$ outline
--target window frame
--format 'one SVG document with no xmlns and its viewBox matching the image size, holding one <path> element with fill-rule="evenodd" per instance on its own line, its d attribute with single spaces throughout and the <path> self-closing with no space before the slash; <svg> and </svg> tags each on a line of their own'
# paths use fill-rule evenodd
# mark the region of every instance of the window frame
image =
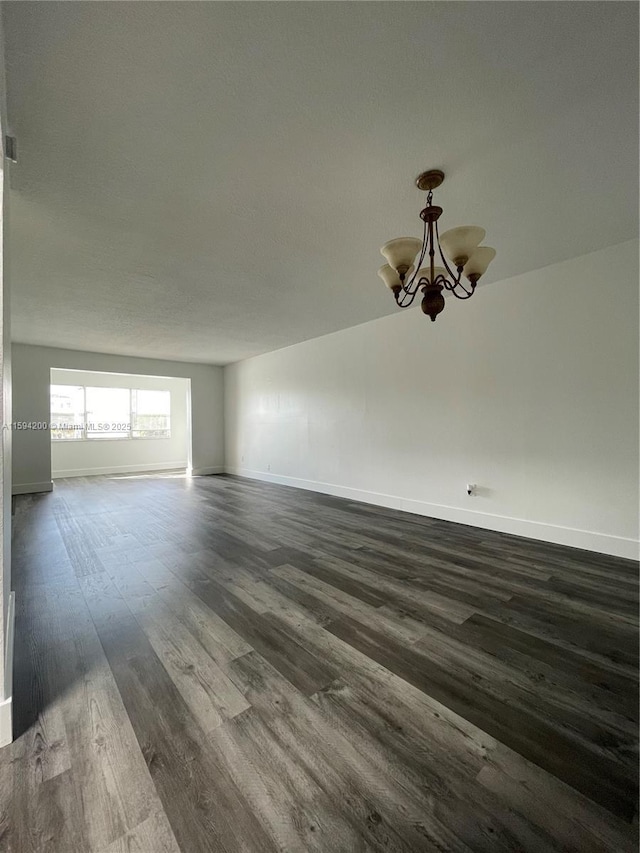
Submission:
<svg viewBox="0 0 640 853">
<path fill-rule="evenodd" d="M 77 429 L 72 438 L 60 438 L 54 437 L 51 424 L 57 421 L 49 420 L 50 443 L 62 444 L 81 441 L 95 442 L 114 441 L 139 441 L 172 440 L 171 420 L 172 394 L 171 389 L 142 389 L 130 387 L 114 386 L 77 385 L 68 383 L 50 383 L 50 396 L 49 417 L 52 418 L 51 405 L 51 387 L 63 387 L 82 388 L 83 412 L 82 410 L 83 424 L 82 429 Z M 87 388 L 97 389 L 101 388 L 127 391 L 129 395 L 128 434 L 110 435 L 108 432 L 99 436 L 87 436 L 88 415 L 87 408 Z M 168 418 L 167 435 L 159 435 L 147 436 L 133 435 L 133 431 L 140 433 L 140 429 L 134 429 L 133 417 L 134 413 L 134 392 L 143 392 L 148 390 L 159 391 L 169 394 L 169 414 L 161 416 Z"/>
<path fill-rule="evenodd" d="M 166 440 L 171 439 L 171 405 L 172 401 L 170 389 L 147 389 L 131 388 L 130 391 L 130 439 L 135 441 L 144 440 Z M 136 410 L 134 413 L 134 394 L 143 391 L 155 391 L 169 394 L 169 411 L 168 415 L 160 415 L 168 419 L 168 425 L 167 429 L 168 435 L 160 436 L 156 435 L 152 436 L 137 436 L 132 434 L 140 430 L 134 427 L 134 416 L 139 414 Z M 151 416 L 159 417 L 157 413 Z"/>
<path fill-rule="evenodd" d="M 86 386 L 82 385 L 78 385 L 55 383 L 50 383 L 49 426 L 50 438 L 51 442 L 64 443 L 79 441 L 83 440 L 86 432 Z M 53 436 L 52 423 L 59 423 L 64 422 L 65 413 L 58 413 L 62 415 L 62 419 L 54 421 L 52 410 L 52 394 L 51 390 L 53 387 L 60 388 L 70 388 L 81 389 L 82 393 L 82 429 L 73 430 L 73 437 L 59 438 Z"/>
</svg>

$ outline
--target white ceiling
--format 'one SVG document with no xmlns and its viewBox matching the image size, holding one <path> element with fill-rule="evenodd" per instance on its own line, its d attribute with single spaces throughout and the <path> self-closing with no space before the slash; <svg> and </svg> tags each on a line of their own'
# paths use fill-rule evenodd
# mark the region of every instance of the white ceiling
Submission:
<svg viewBox="0 0 640 853">
<path fill-rule="evenodd" d="M 380 245 L 392 237 L 419 232 L 422 197 L 412 185 L 416 174 L 429 167 L 443 167 L 448 177 L 434 199 L 444 207 L 442 229 L 465 223 L 482 224 L 498 254 L 485 280 L 490 283 L 637 236 L 638 6 L 633 3 L 382 2 L 378 3 L 106 3 L 4 2 L 9 128 L 18 138 L 19 163 L 11 167 L 10 252 L 13 337 L 24 343 L 223 364 L 398 311 L 377 275 Z"/>
</svg>

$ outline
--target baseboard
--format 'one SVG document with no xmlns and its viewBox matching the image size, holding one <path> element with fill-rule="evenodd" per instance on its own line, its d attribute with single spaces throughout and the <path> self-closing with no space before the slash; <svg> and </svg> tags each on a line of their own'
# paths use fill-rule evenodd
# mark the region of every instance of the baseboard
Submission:
<svg viewBox="0 0 640 853">
<path fill-rule="evenodd" d="M 15 495 L 35 493 L 45 492 L 49 492 L 53 490 L 53 481 L 44 481 L 46 482 L 19 484 L 12 484 L 12 494 Z"/>
<path fill-rule="evenodd" d="M 121 465 L 81 469 L 69 469 L 57 470 L 52 473 L 53 479 L 57 479 L 96 476 L 112 474 L 142 473 L 151 472 L 179 470 L 186 470 L 187 466 L 186 461 L 171 462 Z"/>
<path fill-rule="evenodd" d="M 217 465 L 219 466 L 214 466 L 198 468 L 193 468 L 191 472 L 193 476 L 200 476 L 217 474 L 221 474 L 226 472 L 226 468 L 222 465 Z"/>
<path fill-rule="evenodd" d="M 12 728 L 13 658 L 15 624 L 15 592 L 10 592 L 7 613 L 7 622 L 5 640 L 5 662 L 3 692 L 0 703 L 0 747 L 5 746 L 12 742 L 13 737 Z"/>
<path fill-rule="evenodd" d="M 416 514 L 500 532 L 634 560 L 638 560 L 640 544 L 637 540 L 601 533 L 477 511 L 432 503 L 332 484 L 240 468 L 226 467 L 228 473 L 262 481 L 309 490 Z"/>
</svg>

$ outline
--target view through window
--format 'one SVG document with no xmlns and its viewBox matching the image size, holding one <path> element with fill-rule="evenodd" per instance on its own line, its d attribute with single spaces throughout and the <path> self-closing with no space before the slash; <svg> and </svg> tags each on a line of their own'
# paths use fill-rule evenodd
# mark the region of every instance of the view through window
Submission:
<svg viewBox="0 0 640 853">
<path fill-rule="evenodd" d="M 167 390 L 154 390 L 51 384 L 51 441 L 123 439 L 171 438 L 170 419 L 171 392 Z"/>
</svg>

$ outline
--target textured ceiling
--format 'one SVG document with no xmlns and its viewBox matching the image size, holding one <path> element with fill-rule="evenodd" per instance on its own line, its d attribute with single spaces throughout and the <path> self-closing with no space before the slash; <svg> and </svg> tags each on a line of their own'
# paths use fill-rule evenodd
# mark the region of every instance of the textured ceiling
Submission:
<svg viewBox="0 0 640 853">
<path fill-rule="evenodd" d="M 18 137 L 19 163 L 11 167 L 10 254 L 13 337 L 25 343 L 223 364 L 397 311 L 377 275 L 380 245 L 394 236 L 419 233 L 422 196 L 412 185 L 417 172 L 441 166 L 448 176 L 435 201 L 444 207 L 442 229 L 465 223 L 483 224 L 498 255 L 485 280 L 490 283 L 637 236 L 638 7 L 635 3 L 581 2 L 292 3 L 4 2 L 9 128 Z"/>
</svg>

